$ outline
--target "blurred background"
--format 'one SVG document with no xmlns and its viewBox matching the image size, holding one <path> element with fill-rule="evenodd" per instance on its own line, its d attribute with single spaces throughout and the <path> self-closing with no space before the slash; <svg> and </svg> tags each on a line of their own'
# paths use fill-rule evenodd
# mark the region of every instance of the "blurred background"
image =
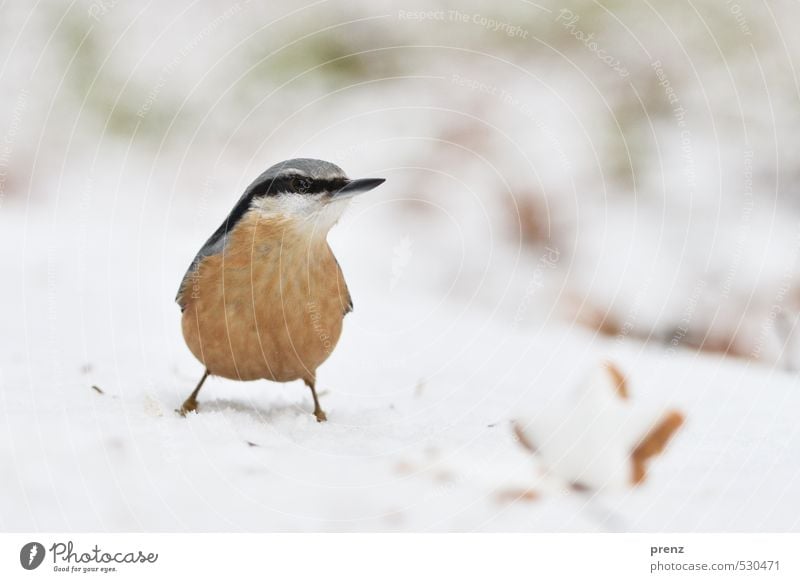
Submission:
<svg viewBox="0 0 800 582">
<path fill-rule="evenodd" d="M 0 380 L 5 410 L 49 410 L 68 429 L 76 423 L 65 398 L 93 383 L 153 415 L 168 414 L 201 371 L 182 342 L 175 293 L 188 263 L 250 181 L 274 162 L 293 157 L 316 157 L 340 164 L 351 177 L 386 177 L 385 186 L 356 201 L 330 237 L 355 299 L 356 310 L 328 373 L 331 390 L 355 398 L 396 398 L 402 386 L 420 392 L 440 370 L 464 357 L 490 360 L 511 340 L 532 384 L 544 371 L 568 384 L 589 353 L 650 354 L 656 361 L 745 362 L 765 374 L 752 385 L 763 385 L 800 367 L 798 262 L 800 117 L 799 38 L 791 29 L 800 17 L 797 2 L 697 1 L 655 5 L 627 0 L 464 2 L 199 1 L 133 2 L 114 0 L 32 3 L 11 0 L 0 7 L 0 234 L 2 241 Z M 45 448 L 59 437 L 11 412 L 5 417 L 14 439 L 3 459 L 20 467 L 23 441 Z M 99 509 L 85 527 L 169 527 L 109 501 L 115 510 Z M 59 480 L 59 471 L 28 467 L 25 479 L 3 485 L 10 499 Z M 9 513 L 7 524 L 81 526 L 82 518 L 37 522 Z M 435 404 L 446 409 L 448 398 L 485 372 L 476 371 Z M 103 442 L 103 452 L 126 441 L 122 436 Z M 771 403 L 777 409 L 789 402 L 782 391 Z M 673 383 L 692 382 L 688 371 Z M 420 361 L 439 353 L 427 369 Z"/>
<path fill-rule="evenodd" d="M 159 5 L 100 0 L 94 2 L 54 3 L 34 9 L 19 1 L 4 4 L 0 52 L 3 56 L 0 123 L 4 135 L 0 199 L 5 220 L 47 216 L 49 231 L 85 227 L 84 245 L 136 236 L 162 240 L 161 261 L 147 264 L 147 286 L 162 283 L 167 296 L 181 276 L 170 261 L 186 262 L 250 180 L 273 162 L 300 155 L 330 159 L 353 175 L 386 175 L 390 186 L 376 198 L 366 237 L 380 259 L 385 293 L 428 292 L 481 305 L 511 319 L 556 318 L 621 338 L 659 342 L 668 347 L 700 348 L 795 367 L 794 329 L 800 301 L 796 286 L 798 109 L 797 42 L 785 29 L 797 14 L 796 3 L 699 2 L 657 8 L 635 2 L 503 3 L 441 3 L 425 7 L 385 2 L 332 3 L 180 2 Z M 171 246 L 172 233 L 185 233 L 193 247 Z M 124 255 L 108 269 L 136 269 Z M 534 308 L 518 309 L 535 290 Z"/>
</svg>

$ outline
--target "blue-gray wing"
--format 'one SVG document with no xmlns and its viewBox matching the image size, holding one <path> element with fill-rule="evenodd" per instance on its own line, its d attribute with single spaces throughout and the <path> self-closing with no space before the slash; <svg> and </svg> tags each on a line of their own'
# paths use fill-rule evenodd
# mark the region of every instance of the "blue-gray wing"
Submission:
<svg viewBox="0 0 800 582">
<path fill-rule="evenodd" d="M 182 310 L 186 307 L 182 302 L 183 293 L 203 259 L 223 252 L 229 235 L 250 207 L 253 197 L 267 191 L 273 179 L 268 170 L 261 175 L 252 183 L 247 188 L 225 220 L 204 244 L 195 256 L 181 281 L 176 297 L 176 301 Z"/>
</svg>

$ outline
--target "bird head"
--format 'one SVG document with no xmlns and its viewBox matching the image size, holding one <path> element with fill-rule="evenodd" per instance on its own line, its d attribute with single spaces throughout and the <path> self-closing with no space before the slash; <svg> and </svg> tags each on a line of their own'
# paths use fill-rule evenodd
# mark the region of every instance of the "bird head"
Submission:
<svg viewBox="0 0 800 582">
<path fill-rule="evenodd" d="M 326 233 L 336 223 L 349 202 L 354 196 L 372 189 L 386 181 L 381 178 L 350 179 L 339 166 L 322 160 L 299 158 L 284 161 L 271 167 L 259 176 L 250 186 L 245 194 L 250 200 L 250 208 L 260 213 L 264 219 L 294 223 L 301 226 L 307 226 L 320 233 Z"/>
</svg>

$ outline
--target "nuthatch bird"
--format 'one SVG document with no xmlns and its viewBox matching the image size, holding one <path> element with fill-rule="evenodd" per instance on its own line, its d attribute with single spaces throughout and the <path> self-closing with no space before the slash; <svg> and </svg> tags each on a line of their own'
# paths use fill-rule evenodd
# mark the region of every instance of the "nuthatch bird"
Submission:
<svg viewBox="0 0 800 582">
<path fill-rule="evenodd" d="M 327 235 L 353 196 L 377 187 L 384 179 L 348 179 L 342 169 L 332 163 L 313 159 L 291 159 L 272 166 L 258 177 L 246 190 L 225 220 L 198 252 L 182 281 L 176 299 L 182 310 L 182 332 L 189 349 L 207 370 L 179 411 L 183 415 L 196 410 L 198 393 L 209 374 L 243 381 L 262 379 L 285 382 L 302 379 L 311 391 L 314 402 L 314 415 L 319 422 L 326 420 L 315 389 L 317 368 L 328 358 L 341 335 L 343 317 L 352 310 L 353 304 L 340 267 L 327 242 Z"/>
</svg>

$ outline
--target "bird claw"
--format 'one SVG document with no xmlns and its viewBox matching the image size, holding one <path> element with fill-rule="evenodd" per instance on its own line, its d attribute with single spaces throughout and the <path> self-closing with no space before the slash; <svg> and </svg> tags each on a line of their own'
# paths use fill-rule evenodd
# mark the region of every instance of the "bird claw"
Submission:
<svg viewBox="0 0 800 582">
<path fill-rule="evenodd" d="M 197 401 L 192 401 L 186 400 L 179 409 L 176 409 L 176 411 L 180 416 L 185 417 L 191 412 L 196 412 L 197 408 Z"/>
</svg>

